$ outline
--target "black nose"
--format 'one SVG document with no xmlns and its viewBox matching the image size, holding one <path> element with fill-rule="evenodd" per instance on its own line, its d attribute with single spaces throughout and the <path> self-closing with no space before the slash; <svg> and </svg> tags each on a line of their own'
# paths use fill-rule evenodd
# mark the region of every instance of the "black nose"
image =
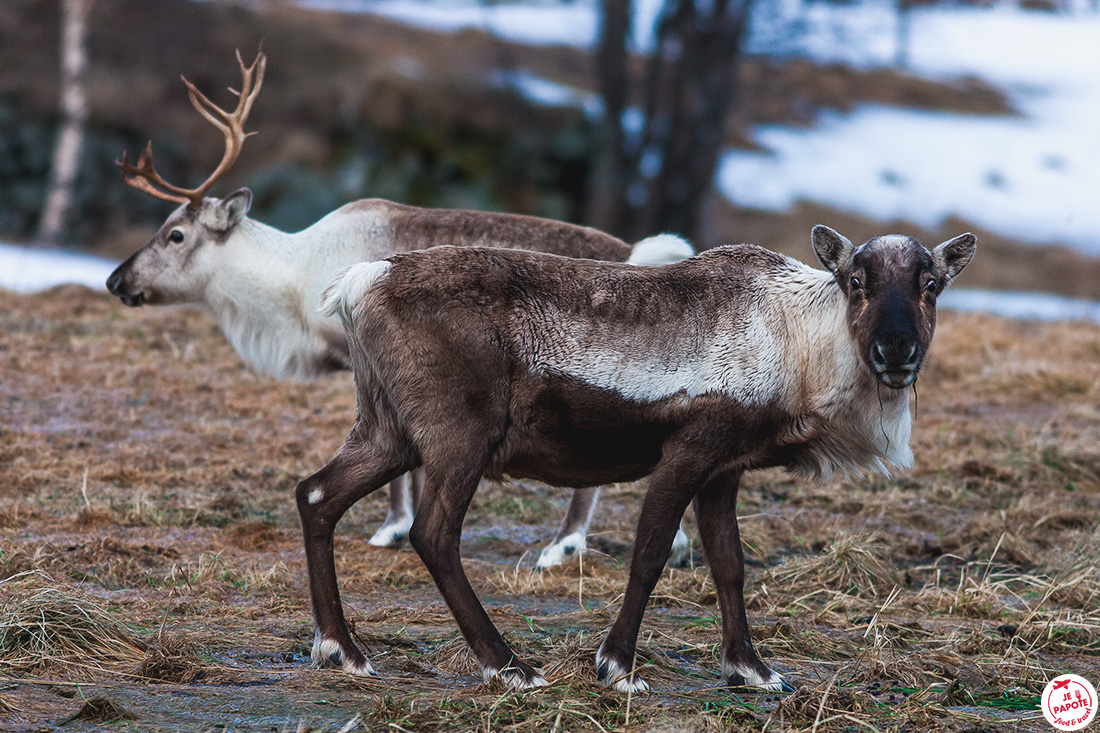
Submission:
<svg viewBox="0 0 1100 733">
<path fill-rule="evenodd" d="M 916 342 L 908 338 L 895 336 L 881 339 L 874 342 L 871 347 L 871 357 L 876 366 L 886 369 L 910 369 L 918 362 L 918 346 Z"/>
<path fill-rule="evenodd" d="M 122 274 L 119 269 L 116 269 L 109 277 L 106 282 L 106 287 L 109 293 L 116 296 L 121 296 L 120 287 L 122 279 Z"/>
</svg>

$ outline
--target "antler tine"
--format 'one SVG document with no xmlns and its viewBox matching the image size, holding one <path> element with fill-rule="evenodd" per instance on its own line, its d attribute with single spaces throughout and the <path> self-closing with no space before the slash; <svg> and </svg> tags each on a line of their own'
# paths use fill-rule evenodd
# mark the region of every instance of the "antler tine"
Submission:
<svg viewBox="0 0 1100 733">
<path fill-rule="evenodd" d="M 234 112 L 229 112 L 216 105 L 185 77 L 181 77 L 187 87 L 193 105 L 202 116 L 224 132 L 227 126 L 241 128 L 247 119 L 254 101 L 261 87 L 266 66 L 266 57 L 261 51 L 251 65 L 246 67 L 237 49 L 237 58 L 242 75 L 242 90 L 238 92 L 231 87 L 229 91 L 238 96 L 238 103 Z"/>
<path fill-rule="evenodd" d="M 244 100 L 239 105 L 242 126 L 247 118 L 262 85 L 266 69 L 266 56 L 262 51 L 262 42 L 257 56 L 249 67 L 245 68 L 239 49 L 237 49 L 237 57 L 242 73 L 242 90 L 237 95 Z"/>
<path fill-rule="evenodd" d="M 242 87 L 240 92 L 230 89 L 238 98 L 236 109 L 231 112 L 225 111 L 212 102 L 187 79 L 183 78 L 192 104 L 202 117 L 215 126 L 224 135 L 226 149 L 221 161 L 205 182 L 195 189 L 186 189 L 168 184 L 155 170 L 152 160 L 152 146 L 151 141 L 140 156 L 136 166 L 129 163 L 126 151 L 116 164 L 123 172 L 124 181 L 130 186 L 164 200 L 180 203 L 188 202 L 193 211 L 201 206 L 204 195 L 213 185 L 234 163 L 240 154 L 244 141 L 254 133 L 244 133 L 243 127 L 262 84 L 266 66 L 266 56 L 262 53 L 262 46 L 251 66 L 245 65 L 238 49 L 236 54 L 242 77 Z"/>
<path fill-rule="evenodd" d="M 123 150 L 123 156 L 121 160 L 116 160 L 116 166 L 122 170 L 124 182 L 136 189 L 152 195 L 157 198 L 176 203 L 184 203 L 190 201 L 189 194 L 192 192 L 168 184 L 156 171 L 152 161 L 152 145 L 151 140 L 140 155 L 136 166 L 129 163 L 127 151 Z M 167 190 L 161 190 L 156 187 L 160 186 Z"/>
<path fill-rule="evenodd" d="M 200 114 L 224 134 L 226 141 L 226 150 L 220 163 L 210 177 L 191 194 L 192 209 L 199 206 L 205 193 L 233 164 L 239 156 L 245 139 L 254 133 L 244 134 L 243 127 L 256 97 L 261 87 L 266 66 L 266 56 L 260 51 L 251 65 L 246 68 L 238 50 L 237 57 L 242 76 L 242 88 L 240 92 L 234 92 L 238 97 L 238 103 L 234 112 L 227 112 L 213 103 L 188 80 L 184 79 L 193 105 Z"/>
</svg>

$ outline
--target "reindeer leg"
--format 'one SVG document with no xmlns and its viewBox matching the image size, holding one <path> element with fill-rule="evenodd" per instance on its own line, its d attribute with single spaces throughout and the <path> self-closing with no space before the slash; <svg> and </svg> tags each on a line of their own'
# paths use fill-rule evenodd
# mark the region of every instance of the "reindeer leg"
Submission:
<svg viewBox="0 0 1100 733">
<path fill-rule="evenodd" d="M 647 602 L 666 564 L 677 529 L 677 518 L 681 518 L 705 475 L 696 456 L 685 453 L 679 454 L 678 463 L 661 462 L 652 476 L 639 517 L 628 582 L 621 610 L 596 655 L 598 681 L 620 692 L 637 692 L 647 690 L 648 686 L 633 670 L 637 637 Z"/>
<path fill-rule="evenodd" d="M 578 555 L 586 549 L 586 536 L 600 495 L 600 486 L 574 490 L 566 515 L 553 541 L 542 550 L 535 566 L 539 571 L 562 564 Z M 668 562 L 669 567 L 687 567 L 691 559 L 691 545 L 681 522 L 673 542 Z"/>
<path fill-rule="evenodd" d="M 449 469 L 428 465 L 423 499 L 410 532 L 410 541 L 432 576 L 480 665 L 485 682 L 499 675 L 508 687 L 520 690 L 544 686 L 548 684 L 535 669 L 518 659 L 503 639 L 483 608 L 463 569 L 459 552 L 462 522 L 478 484 L 484 462 L 474 468 L 454 470 L 455 462 L 448 462 Z"/>
<path fill-rule="evenodd" d="M 336 576 L 334 557 L 334 529 L 341 516 L 357 501 L 413 467 L 416 460 L 394 445 L 388 445 L 376 434 L 364 440 L 365 428 L 358 422 L 344 445 L 324 468 L 299 483 L 296 489 L 297 505 L 303 529 L 315 633 L 312 655 L 314 663 L 320 667 L 339 667 L 352 674 L 364 676 L 374 674 L 373 668 L 352 640 L 342 609 Z"/>
<path fill-rule="evenodd" d="M 415 514 L 415 510 L 419 505 L 422 495 L 426 476 L 423 466 L 419 466 L 408 474 L 413 509 Z"/>
<path fill-rule="evenodd" d="M 766 666 L 759 658 L 751 643 L 743 596 L 744 578 L 744 561 L 737 520 L 736 507 L 740 473 L 733 476 L 719 477 L 708 482 L 701 490 L 696 499 L 696 516 L 703 545 L 716 587 L 723 625 L 722 673 L 729 686 L 753 686 L 775 691 L 794 692 L 793 688 L 779 675 Z"/>
<path fill-rule="evenodd" d="M 395 548 L 400 546 L 404 541 L 413 522 L 415 504 L 409 487 L 413 480 L 411 473 L 407 473 L 389 483 L 389 507 L 387 515 L 383 523 L 370 539 L 368 543 L 374 546 Z"/>
<path fill-rule="evenodd" d="M 543 570 L 561 564 L 583 552 L 586 546 L 586 536 L 600 493 L 599 486 L 574 490 L 568 509 L 557 534 L 552 542 L 542 550 L 536 564 L 536 569 Z"/>
<path fill-rule="evenodd" d="M 689 566 L 691 559 L 691 544 L 689 539 L 683 528 L 682 518 L 672 544 L 667 566 L 677 568 L 683 568 Z"/>
</svg>

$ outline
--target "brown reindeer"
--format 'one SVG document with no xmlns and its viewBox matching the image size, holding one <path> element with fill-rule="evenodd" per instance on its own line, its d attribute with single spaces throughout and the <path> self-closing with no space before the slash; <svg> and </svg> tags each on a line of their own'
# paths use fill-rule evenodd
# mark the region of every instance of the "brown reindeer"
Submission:
<svg viewBox="0 0 1100 733">
<path fill-rule="evenodd" d="M 634 670 L 636 640 L 647 601 L 667 559 L 678 520 L 693 499 L 704 548 L 717 590 L 723 630 L 721 669 L 727 683 L 785 691 L 790 686 L 758 658 L 750 640 L 743 598 L 744 566 L 736 512 L 737 489 L 744 471 L 778 465 L 807 477 L 912 465 L 907 387 L 915 381 L 934 332 L 937 294 L 957 276 L 975 252 L 975 237 L 966 233 L 928 251 L 911 237 L 880 236 L 858 247 L 826 226 L 813 229 L 813 246 L 827 273 L 755 246 L 721 247 L 672 265 L 646 269 L 518 251 L 439 248 L 352 267 L 333 283 L 321 302 L 325 312 L 340 315 L 348 332 L 360 414 L 345 444 L 325 467 L 299 484 L 295 493 L 303 528 L 315 628 L 314 661 L 356 674 L 373 674 L 372 667 L 351 639 L 341 606 L 334 565 L 333 527 L 350 506 L 402 472 L 423 465 L 427 484 L 410 536 L 487 678 L 498 676 L 515 689 L 546 685 L 540 673 L 513 653 L 487 616 L 461 566 L 459 543 L 463 518 L 481 477 L 523 476 L 570 488 L 651 477 L 641 507 L 624 603 L 597 655 L 598 679 L 620 692 L 648 689 Z"/>
<path fill-rule="evenodd" d="M 234 348 L 251 367 L 280 378 L 310 379 L 349 367 L 348 345 L 339 321 L 316 312 L 322 291 L 338 270 L 353 264 L 441 244 L 529 249 L 570 256 L 651 265 L 682 259 L 694 253 L 686 241 L 670 235 L 653 236 L 633 246 L 595 229 L 538 218 L 500 213 L 417 208 L 379 199 L 367 199 L 347 204 L 300 232 L 286 233 L 247 217 L 253 194 L 244 188 L 220 200 L 205 195 L 233 164 L 250 134 L 243 129 L 263 82 L 267 59 L 261 52 L 248 67 L 237 53 L 242 82 L 234 109 L 222 110 L 185 79 L 192 106 L 225 136 L 225 154 L 214 172 L 199 186 L 190 190 L 168 183 L 154 168 L 151 142 L 133 166 L 125 154 L 118 164 L 128 185 L 179 206 L 148 244 L 113 271 L 106 288 L 128 305 L 196 304 L 213 313 Z M 540 554 L 536 565 L 542 569 L 558 564 L 584 550 L 587 530 L 598 499 L 598 486 L 576 491 L 556 537 Z M 393 480 L 387 518 L 370 539 L 372 545 L 394 547 L 402 544 L 411 525 L 424 476 L 419 470 Z M 680 531 L 671 564 L 684 564 L 690 555 L 687 536 Z"/>
</svg>

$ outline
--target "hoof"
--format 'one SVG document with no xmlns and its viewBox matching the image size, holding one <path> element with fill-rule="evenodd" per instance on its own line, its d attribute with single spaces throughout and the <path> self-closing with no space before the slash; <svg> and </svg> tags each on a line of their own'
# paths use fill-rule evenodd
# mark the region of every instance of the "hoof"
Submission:
<svg viewBox="0 0 1100 733">
<path fill-rule="evenodd" d="M 667 566 L 675 568 L 680 568 L 689 567 L 691 560 L 691 544 L 689 538 L 681 527 L 677 532 L 671 548 Z"/>
<path fill-rule="evenodd" d="M 730 687 L 743 687 L 756 688 L 762 691 L 767 691 L 789 693 L 795 692 L 795 688 L 791 685 L 779 674 L 765 667 L 759 670 L 752 666 L 743 664 L 723 665 L 723 676 Z"/>
<path fill-rule="evenodd" d="M 626 669 L 616 661 L 604 657 L 602 647 L 597 653 L 597 679 L 601 686 L 608 687 L 620 693 L 631 694 L 648 691 L 649 687 L 636 671 L 631 679 L 630 670 Z"/>
<path fill-rule="evenodd" d="M 411 519 L 407 521 L 401 521 L 382 525 L 368 541 L 370 545 L 379 547 L 396 548 L 401 546 L 407 537 L 412 523 Z"/>
<path fill-rule="evenodd" d="M 482 668 L 483 680 L 487 683 L 496 677 L 509 689 L 519 691 L 532 690 L 550 685 L 537 670 L 521 662 L 518 666 L 514 666 L 499 670 L 488 668 Z"/>
<path fill-rule="evenodd" d="M 574 532 L 550 544 L 542 550 L 535 566 L 541 571 L 564 563 L 578 556 L 586 548 L 585 535 L 581 532 Z"/>
<path fill-rule="evenodd" d="M 354 676 L 365 677 L 375 677 L 379 676 L 370 663 L 364 658 L 358 661 L 352 659 L 336 641 L 329 639 L 322 639 L 316 636 L 311 654 L 314 666 L 321 669 L 339 669 Z"/>
</svg>

